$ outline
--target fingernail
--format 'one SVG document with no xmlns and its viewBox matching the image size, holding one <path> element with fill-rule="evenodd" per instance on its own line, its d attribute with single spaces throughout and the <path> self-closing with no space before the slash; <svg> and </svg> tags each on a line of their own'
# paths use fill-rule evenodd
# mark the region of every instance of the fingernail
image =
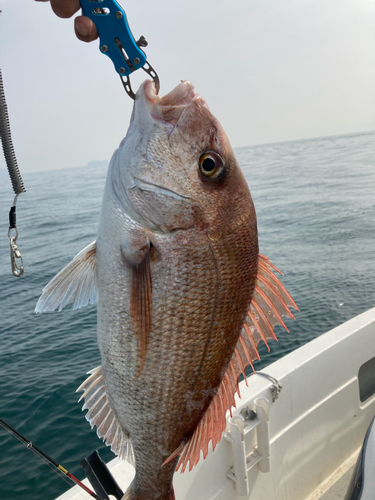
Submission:
<svg viewBox="0 0 375 500">
<path fill-rule="evenodd" d="M 76 29 L 78 33 L 82 36 L 87 36 L 89 33 L 89 31 L 87 27 L 84 23 L 81 23 L 77 22 L 76 25 Z"/>
</svg>

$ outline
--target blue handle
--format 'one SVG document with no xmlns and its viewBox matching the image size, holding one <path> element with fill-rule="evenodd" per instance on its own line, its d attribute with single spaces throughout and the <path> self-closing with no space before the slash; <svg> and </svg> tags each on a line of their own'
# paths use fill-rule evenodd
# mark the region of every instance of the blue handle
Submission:
<svg viewBox="0 0 375 500">
<path fill-rule="evenodd" d="M 100 48 L 101 52 L 109 57 L 114 64 L 116 71 L 122 76 L 128 76 L 134 71 L 143 67 L 146 63 L 146 57 L 143 51 L 138 47 L 130 30 L 125 13 L 121 6 L 114 0 L 80 0 L 82 8 L 83 14 L 88 17 L 95 23 L 100 39 Z"/>
</svg>

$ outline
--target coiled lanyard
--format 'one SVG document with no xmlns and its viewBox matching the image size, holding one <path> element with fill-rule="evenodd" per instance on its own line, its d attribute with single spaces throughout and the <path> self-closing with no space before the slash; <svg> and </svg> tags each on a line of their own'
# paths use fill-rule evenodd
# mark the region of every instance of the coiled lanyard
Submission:
<svg viewBox="0 0 375 500">
<path fill-rule="evenodd" d="M 16 225 L 16 202 L 19 194 L 26 192 L 17 163 L 16 157 L 12 141 L 9 119 L 5 96 L 1 68 L 0 71 L 0 133 L 4 155 L 14 191 L 16 195 L 12 206 L 9 213 L 9 224 L 8 237 L 10 244 L 11 267 L 13 275 L 20 278 L 24 273 L 24 265 L 22 257 L 17 245 L 18 231 Z"/>
</svg>

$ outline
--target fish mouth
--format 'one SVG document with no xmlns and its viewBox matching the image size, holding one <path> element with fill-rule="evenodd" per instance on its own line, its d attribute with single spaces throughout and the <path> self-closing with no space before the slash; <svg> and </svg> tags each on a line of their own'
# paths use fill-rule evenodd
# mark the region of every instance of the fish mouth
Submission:
<svg viewBox="0 0 375 500">
<path fill-rule="evenodd" d="M 158 122 L 164 125 L 168 136 L 172 133 L 186 108 L 196 99 L 200 97 L 194 90 L 194 86 L 187 80 L 183 81 L 170 92 L 161 98 L 156 93 L 154 82 L 146 80 L 140 87 L 137 92 L 131 120 L 131 124 L 139 108 L 146 108 L 147 112 L 154 122 Z"/>
<path fill-rule="evenodd" d="M 183 123 L 186 112 L 195 103 L 203 101 L 201 97 L 195 93 L 193 85 L 188 81 L 183 81 L 170 92 L 162 97 L 157 95 L 152 81 L 146 79 L 137 92 L 128 131 L 121 143 L 114 159 L 111 171 L 112 186 L 115 194 L 125 213 L 138 223 L 153 231 L 169 232 L 172 228 L 175 231 L 177 222 L 173 218 L 173 211 L 170 207 L 174 204 L 180 207 L 182 203 L 191 206 L 191 200 L 185 188 L 174 179 L 165 174 L 162 162 L 149 162 L 148 155 L 153 156 L 149 148 L 149 141 L 162 130 L 170 143 L 173 139 L 172 131 L 178 132 L 178 128 Z M 159 196 L 159 205 L 165 207 L 164 214 L 169 214 L 170 223 L 166 225 L 155 212 L 155 201 Z"/>
</svg>

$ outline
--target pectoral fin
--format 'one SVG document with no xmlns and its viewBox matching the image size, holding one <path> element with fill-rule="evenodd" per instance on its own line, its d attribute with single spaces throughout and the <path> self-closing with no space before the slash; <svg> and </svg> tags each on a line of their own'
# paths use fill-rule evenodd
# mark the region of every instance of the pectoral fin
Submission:
<svg viewBox="0 0 375 500">
<path fill-rule="evenodd" d="M 42 312 L 53 311 L 58 308 L 60 312 L 67 303 L 73 302 L 73 309 L 80 308 L 90 303 L 96 303 L 98 299 L 98 293 L 95 281 L 95 263 L 96 243 L 95 241 L 86 247 L 64 268 L 51 280 L 43 290 L 42 294 L 35 308 L 35 312 Z"/>
<path fill-rule="evenodd" d="M 152 254 L 152 246 L 148 240 L 142 239 L 142 235 L 138 240 L 133 241 L 131 245 L 127 244 L 123 244 L 121 248 L 123 257 L 125 261 L 131 270 L 130 316 L 132 327 L 137 339 L 138 363 L 136 378 L 140 376 L 144 366 L 146 357 L 151 327 L 152 299 L 151 252 Z"/>
</svg>

